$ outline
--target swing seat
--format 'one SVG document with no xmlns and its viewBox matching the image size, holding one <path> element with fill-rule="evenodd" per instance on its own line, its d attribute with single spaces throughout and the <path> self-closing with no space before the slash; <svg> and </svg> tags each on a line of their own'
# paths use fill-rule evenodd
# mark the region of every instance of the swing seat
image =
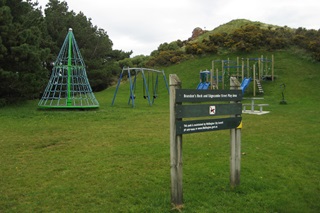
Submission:
<svg viewBox="0 0 320 213">
<path fill-rule="evenodd" d="M 157 97 L 157 95 L 154 95 L 153 98 L 156 99 Z"/>
<path fill-rule="evenodd" d="M 143 96 L 145 100 L 146 98 L 147 100 L 148 96 Z"/>
<path fill-rule="evenodd" d="M 135 99 L 136 98 L 135 94 L 134 96 L 130 96 L 130 99 Z"/>
</svg>

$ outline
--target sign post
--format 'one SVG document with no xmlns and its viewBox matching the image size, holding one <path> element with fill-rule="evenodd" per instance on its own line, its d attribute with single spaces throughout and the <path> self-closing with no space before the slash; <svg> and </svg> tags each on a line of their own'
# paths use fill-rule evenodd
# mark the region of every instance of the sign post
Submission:
<svg viewBox="0 0 320 213">
<path fill-rule="evenodd" d="M 242 106 L 241 102 L 242 98 L 242 93 L 240 89 L 240 84 L 236 78 L 231 77 L 230 82 L 231 90 L 199 90 L 181 89 L 181 82 L 177 75 L 172 74 L 169 76 L 170 94 L 170 160 L 171 182 L 171 203 L 177 206 L 181 206 L 183 202 L 182 175 L 182 135 L 201 132 L 230 129 L 230 145 L 231 149 L 230 158 L 230 184 L 232 188 L 240 184 L 240 158 L 241 152 L 240 148 L 241 138 L 241 120 Z M 198 117 L 209 117 L 211 118 L 196 120 L 182 120 L 186 118 L 195 118 Z M 202 102 L 210 102 L 205 104 L 197 104 Z M 190 103 L 184 106 L 182 103 Z M 219 116 L 219 118 L 215 118 L 215 116 Z"/>
<path fill-rule="evenodd" d="M 235 187 L 240 184 L 240 171 L 241 151 L 241 128 L 233 128 L 231 129 L 230 130 L 230 183 L 231 187 Z M 231 90 L 238 89 L 240 88 L 240 84 L 235 77 L 231 77 L 230 80 L 230 88 Z M 235 118 L 239 118 L 241 116 L 238 114 L 236 115 L 231 115 L 235 117 Z M 230 102 L 233 103 L 238 103 L 236 102 Z"/>
<path fill-rule="evenodd" d="M 181 82 L 177 75 L 173 74 L 169 76 L 170 98 L 170 152 L 171 188 L 171 201 L 174 205 L 178 206 L 183 204 L 182 181 L 182 134 L 178 135 L 176 132 L 176 118 L 175 113 L 176 115 L 175 107 L 177 104 L 175 97 L 176 97 L 176 89 L 181 89 Z M 180 120 L 182 119 L 177 119 Z"/>
</svg>

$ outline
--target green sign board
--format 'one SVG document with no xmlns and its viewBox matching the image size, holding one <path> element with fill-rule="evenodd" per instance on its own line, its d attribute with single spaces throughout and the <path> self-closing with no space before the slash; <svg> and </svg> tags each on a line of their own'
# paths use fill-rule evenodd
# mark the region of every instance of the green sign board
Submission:
<svg viewBox="0 0 320 213">
<path fill-rule="evenodd" d="M 236 128 L 240 125 L 241 121 L 241 117 L 230 117 L 228 118 L 224 118 L 201 120 L 181 121 L 176 121 L 176 133 L 177 135 L 188 134 L 193 133 L 210 131 L 221 130 Z"/>
<path fill-rule="evenodd" d="M 176 89 L 176 102 L 203 102 L 224 101 L 241 101 L 242 97 L 242 91 L 240 90 L 204 90 L 184 89 Z"/>
<path fill-rule="evenodd" d="M 200 132 L 212 131 L 230 129 L 237 128 L 241 122 L 242 104 L 237 102 L 242 100 L 242 90 L 205 90 L 183 89 L 176 89 L 176 104 L 175 108 L 176 126 L 176 135 L 186 134 Z M 212 119 L 209 118 L 204 120 L 182 120 L 183 118 L 206 117 L 210 117 L 212 116 L 225 116 L 220 118 Z M 193 103 L 199 103 L 201 102 L 209 102 L 202 104 L 192 104 Z M 187 102 L 191 104 L 181 104 L 184 103 L 183 102 Z M 228 114 L 232 117 L 227 117 Z"/>
<path fill-rule="evenodd" d="M 230 115 L 241 115 L 242 111 L 242 104 L 240 103 L 232 103 L 228 104 L 211 104 L 191 105 L 177 105 L 176 108 L 176 118 L 182 118 L 201 117 L 209 116 Z"/>
</svg>

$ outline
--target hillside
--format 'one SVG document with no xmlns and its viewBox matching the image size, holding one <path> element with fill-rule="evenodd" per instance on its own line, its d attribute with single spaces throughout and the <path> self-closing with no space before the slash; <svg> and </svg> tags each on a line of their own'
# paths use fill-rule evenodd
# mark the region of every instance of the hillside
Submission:
<svg viewBox="0 0 320 213">
<path fill-rule="evenodd" d="M 320 31 L 314 30 L 308 30 L 304 28 L 293 29 L 286 26 L 277 26 L 256 21 L 252 21 L 244 19 L 237 19 L 221 25 L 210 31 L 205 31 L 198 27 L 192 31 L 192 36 L 186 40 L 179 40 L 168 43 L 166 42 L 159 45 L 158 49 L 153 51 L 149 57 L 138 56 L 131 59 L 126 59 L 119 62 L 120 66 L 139 67 L 158 67 L 181 63 L 183 61 L 189 60 L 195 57 L 211 54 L 218 56 L 222 54 L 245 53 L 252 53 L 258 51 L 272 51 L 287 50 L 298 53 L 297 56 L 301 56 L 307 58 L 311 61 L 320 61 Z"/>
<path fill-rule="evenodd" d="M 208 31 L 204 31 L 204 33 L 200 35 L 197 39 L 192 40 L 189 42 L 199 42 L 203 40 L 204 39 L 208 39 L 210 35 L 216 34 L 219 33 L 225 33 L 230 34 L 234 32 L 236 30 L 247 25 L 254 25 L 259 27 L 263 29 L 273 29 L 273 30 L 280 27 L 280 26 L 269 24 L 264 23 L 257 21 L 252 21 L 245 19 L 234 19 L 236 20 L 231 20 L 231 21 L 221 25 L 213 29 Z"/>
</svg>

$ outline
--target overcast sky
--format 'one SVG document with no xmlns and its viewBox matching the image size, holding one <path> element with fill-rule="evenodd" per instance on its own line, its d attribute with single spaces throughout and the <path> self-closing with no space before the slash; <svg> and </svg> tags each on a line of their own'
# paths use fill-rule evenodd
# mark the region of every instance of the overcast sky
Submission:
<svg viewBox="0 0 320 213">
<path fill-rule="evenodd" d="M 201 27 L 202 29 L 211 30 L 234 19 L 247 19 L 253 21 L 259 21 L 264 23 L 295 28 L 302 27 L 309 29 L 320 29 L 320 0 L 210 0 L 66 0 L 70 9 L 77 13 L 82 11 L 88 19 L 90 17 L 93 24 L 105 30 L 114 44 L 113 49 L 117 49 L 125 51 L 133 51 L 133 56 L 142 54 L 147 56 L 154 50 L 156 50 L 161 43 L 188 39 L 191 35 L 194 28 Z M 39 3 L 44 9 L 49 0 L 38 0 Z"/>
</svg>

